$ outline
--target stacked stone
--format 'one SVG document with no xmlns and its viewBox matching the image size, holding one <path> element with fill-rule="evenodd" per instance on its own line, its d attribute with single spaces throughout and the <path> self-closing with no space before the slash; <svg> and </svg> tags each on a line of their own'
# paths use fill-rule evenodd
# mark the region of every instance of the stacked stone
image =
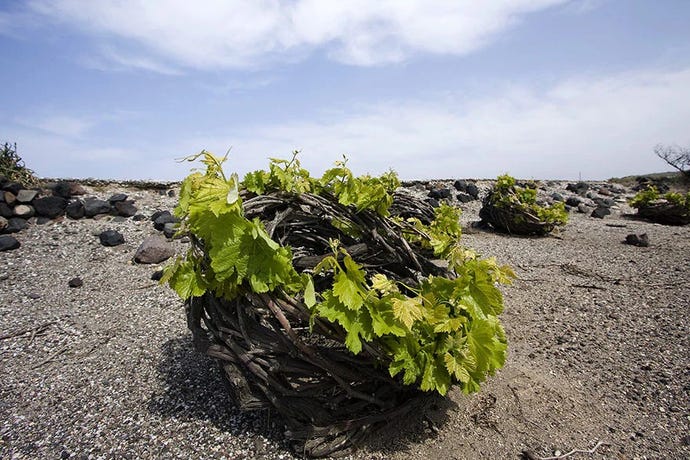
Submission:
<svg viewBox="0 0 690 460">
<path fill-rule="evenodd" d="M 112 196 L 107 200 L 103 200 L 93 197 L 80 198 L 86 193 L 83 187 L 74 182 L 64 181 L 49 185 L 44 188 L 28 188 L 19 183 L 10 181 L 0 175 L 0 235 L 0 250 L 16 249 L 20 243 L 14 238 L 7 235 L 19 232 L 24 229 L 32 222 L 39 224 L 44 224 L 52 220 L 66 217 L 71 219 L 94 218 L 104 215 L 116 216 L 120 218 L 126 218 L 136 216 L 137 210 L 133 201 L 128 199 L 127 195 L 119 193 Z"/>
</svg>

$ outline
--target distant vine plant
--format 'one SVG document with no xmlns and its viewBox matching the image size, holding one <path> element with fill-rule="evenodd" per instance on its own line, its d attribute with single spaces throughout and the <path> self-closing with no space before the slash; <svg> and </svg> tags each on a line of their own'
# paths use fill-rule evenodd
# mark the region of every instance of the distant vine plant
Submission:
<svg viewBox="0 0 690 460">
<path fill-rule="evenodd" d="M 494 258 L 480 258 L 475 252 L 460 246 L 459 210 L 448 206 L 438 207 L 435 221 L 426 226 L 416 219 L 394 220 L 388 216 L 393 192 L 400 184 L 393 171 L 378 177 L 355 177 L 346 166 L 346 158 L 317 179 L 299 164 L 296 153 L 291 160 L 271 159 L 268 169 L 248 173 L 241 181 L 237 174 L 225 175 L 221 167 L 226 160 L 203 151 L 189 160 L 200 159 L 206 170 L 194 172 L 183 181 L 175 213 L 181 220 L 181 230 L 203 242 L 203 251 L 191 249 L 167 268 L 163 279 L 185 300 L 208 293 L 231 301 L 248 292 L 282 294 L 298 299 L 310 312 L 313 323 L 317 317 L 341 326 L 345 333 L 345 347 L 354 354 L 362 353 L 364 343 L 376 343 L 390 359 L 385 363 L 391 376 L 399 376 L 405 384 L 444 395 L 454 383 L 465 392 L 477 391 L 481 382 L 505 363 L 507 340 L 498 316 L 503 308 L 503 297 L 497 285 L 510 282 L 514 275 L 509 267 L 499 265 Z M 298 273 L 292 263 L 292 249 L 272 240 L 260 219 L 246 219 L 243 212 L 243 197 L 270 193 L 322 195 L 330 197 L 345 206 L 354 206 L 359 213 L 372 212 L 390 219 L 408 236 L 412 245 L 426 248 L 448 261 L 448 276 L 426 276 L 413 285 L 370 271 L 355 260 L 337 240 L 330 240 L 330 254 L 311 270 Z M 318 291 L 313 278 L 324 274 L 332 278 L 332 286 Z"/>
<path fill-rule="evenodd" d="M 639 208 L 647 206 L 658 200 L 662 199 L 675 206 L 683 208 L 688 212 L 690 212 L 690 192 L 684 194 L 676 192 L 668 192 L 662 195 L 655 186 L 651 186 L 646 189 L 639 192 L 631 199 L 629 201 L 630 206 L 634 208 Z"/>
</svg>

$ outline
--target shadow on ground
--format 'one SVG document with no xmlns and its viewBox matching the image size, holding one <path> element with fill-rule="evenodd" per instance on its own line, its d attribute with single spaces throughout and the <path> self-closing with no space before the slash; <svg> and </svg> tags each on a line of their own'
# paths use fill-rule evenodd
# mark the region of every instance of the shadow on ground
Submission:
<svg viewBox="0 0 690 460">
<path fill-rule="evenodd" d="M 286 444 L 283 438 L 281 425 L 274 414 L 270 414 L 265 410 L 250 412 L 241 412 L 235 405 L 230 396 L 230 391 L 219 366 L 215 360 L 195 350 L 190 334 L 166 341 L 162 347 L 161 360 L 156 368 L 166 385 L 164 391 L 152 395 L 148 404 L 148 411 L 165 418 L 206 420 L 221 430 L 234 434 L 241 435 L 249 431 L 281 444 Z"/>
<path fill-rule="evenodd" d="M 195 350 L 190 334 L 166 341 L 162 347 L 162 358 L 157 368 L 166 385 L 164 391 L 152 395 L 148 404 L 149 412 L 159 416 L 178 420 L 193 419 L 206 420 L 222 431 L 241 436 L 249 432 L 262 436 L 286 449 L 290 448 L 290 442 L 284 438 L 284 423 L 274 411 L 262 410 L 251 412 L 240 411 L 232 400 L 230 389 L 217 362 L 213 359 Z M 362 443 L 361 448 L 382 453 L 402 450 L 410 443 L 419 442 L 434 436 L 447 420 L 447 412 L 457 406 L 447 398 L 430 396 L 424 399 L 415 410 L 407 416 L 388 421 L 369 435 Z"/>
</svg>

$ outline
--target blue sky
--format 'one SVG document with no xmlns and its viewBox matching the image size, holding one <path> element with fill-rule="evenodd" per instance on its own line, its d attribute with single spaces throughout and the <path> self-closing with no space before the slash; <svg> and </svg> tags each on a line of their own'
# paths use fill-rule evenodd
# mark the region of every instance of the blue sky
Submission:
<svg viewBox="0 0 690 460">
<path fill-rule="evenodd" d="M 26 165 L 44 177 L 180 180 L 192 166 L 175 160 L 206 149 L 221 155 L 231 148 L 226 170 L 241 173 L 267 167 L 268 157 L 287 157 L 297 149 L 303 165 L 318 175 L 346 154 L 353 172 L 379 174 L 393 168 L 404 179 L 457 178 L 490 178 L 506 172 L 522 178 L 561 179 L 598 179 L 672 169 L 652 154 L 656 143 L 690 146 L 690 0 L 463 0 L 447 1 L 381 0 L 201 1 L 87 0 L 0 0 L 0 54 L 4 66 L 0 74 L 0 141 L 16 142 Z"/>
</svg>

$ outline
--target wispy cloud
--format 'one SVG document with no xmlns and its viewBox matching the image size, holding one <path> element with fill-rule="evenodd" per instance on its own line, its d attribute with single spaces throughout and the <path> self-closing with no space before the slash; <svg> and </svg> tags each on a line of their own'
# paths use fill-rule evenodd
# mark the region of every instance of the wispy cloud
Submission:
<svg viewBox="0 0 690 460">
<path fill-rule="evenodd" d="M 565 3 L 570 0 L 505 0 L 498 2 L 477 2 L 472 0 L 414 1 L 383 0 L 375 2 L 364 0 L 299 0 L 288 2 L 273 0 L 220 0 L 197 3 L 181 0 L 171 0 L 163 2 L 143 2 L 136 0 L 106 0 L 95 2 L 84 2 L 80 0 L 32 0 L 29 4 L 30 10 L 54 21 L 69 24 L 93 35 L 98 40 L 111 46 L 118 41 L 144 49 L 147 54 L 133 58 L 121 52 L 108 57 L 120 63 L 159 72 L 162 62 L 195 69 L 240 68 L 255 68 L 276 60 L 297 60 L 315 51 L 323 50 L 334 60 L 352 65 L 367 66 L 403 61 L 418 53 L 464 55 L 483 47 L 522 19 L 527 14 Z"/>
<path fill-rule="evenodd" d="M 93 127 L 96 122 L 92 117 L 80 117 L 62 114 L 58 114 L 32 119 L 25 118 L 18 120 L 19 123 L 29 128 L 38 130 L 54 136 L 68 138 L 79 138 L 85 135 L 89 129 Z"/>
<path fill-rule="evenodd" d="M 583 178 L 597 179 L 664 169 L 665 165 L 653 155 L 652 148 L 658 142 L 690 144 L 686 121 L 690 118 L 690 69 L 664 72 L 634 72 L 610 76 L 574 78 L 545 89 L 525 87 L 506 87 L 494 96 L 467 101 L 459 105 L 446 101 L 411 102 L 396 101 L 319 122 L 299 121 L 253 127 L 246 136 L 199 139 L 198 148 L 210 148 L 220 152 L 233 145 L 231 157 L 239 170 L 263 165 L 255 159 L 282 154 L 286 155 L 294 148 L 302 150 L 303 161 L 312 169 L 323 171 L 344 152 L 350 157 L 353 169 L 359 172 L 380 173 L 393 166 L 404 178 L 475 177 L 490 177 L 507 172 L 523 177 L 548 178 Z"/>
<path fill-rule="evenodd" d="M 134 54 L 128 54 L 125 52 L 116 50 L 110 46 L 102 46 L 99 56 L 87 56 L 82 59 L 83 64 L 87 67 L 97 70 L 106 71 L 126 71 L 139 70 L 148 71 L 165 75 L 181 75 L 185 72 L 174 66 L 167 64 L 156 58 Z"/>
<path fill-rule="evenodd" d="M 96 118 L 54 114 L 22 126 L 13 137 L 19 144 L 29 167 L 46 176 L 123 178 L 180 179 L 189 170 L 190 164 L 178 164 L 173 160 L 207 149 L 221 154 L 231 147 L 229 169 L 242 173 L 265 167 L 269 156 L 288 156 L 293 149 L 302 150 L 302 162 L 310 170 L 320 174 L 344 153 L 350 158 L 350 165 L 355 172 L 379 174 L 393 167 L 405 179 L 468 177 L 492 177 L 505 172 L 524 178 L 603 179 L 608 177 L 665 170 L 667 166 L 652 153 L 656 143 L 690 145 L 687 122 L 690 118 L 690 67 L 678 69 L 653 70 L 570 78 L 546 87 L 506 85 L 489 96 L 469 98 L 465 95 L 445 96 L 430 100 L 396 100 L 349 110 L 324 112 L 318 121 L 293 119 L 271 124 L 249 123 L 235 127 L 237 135 L 198 129 L 195 136 L 180 134 L 162 140 L 156 137 L 104 142 L 95 129 L 104 121 Z"/>
</svg>

